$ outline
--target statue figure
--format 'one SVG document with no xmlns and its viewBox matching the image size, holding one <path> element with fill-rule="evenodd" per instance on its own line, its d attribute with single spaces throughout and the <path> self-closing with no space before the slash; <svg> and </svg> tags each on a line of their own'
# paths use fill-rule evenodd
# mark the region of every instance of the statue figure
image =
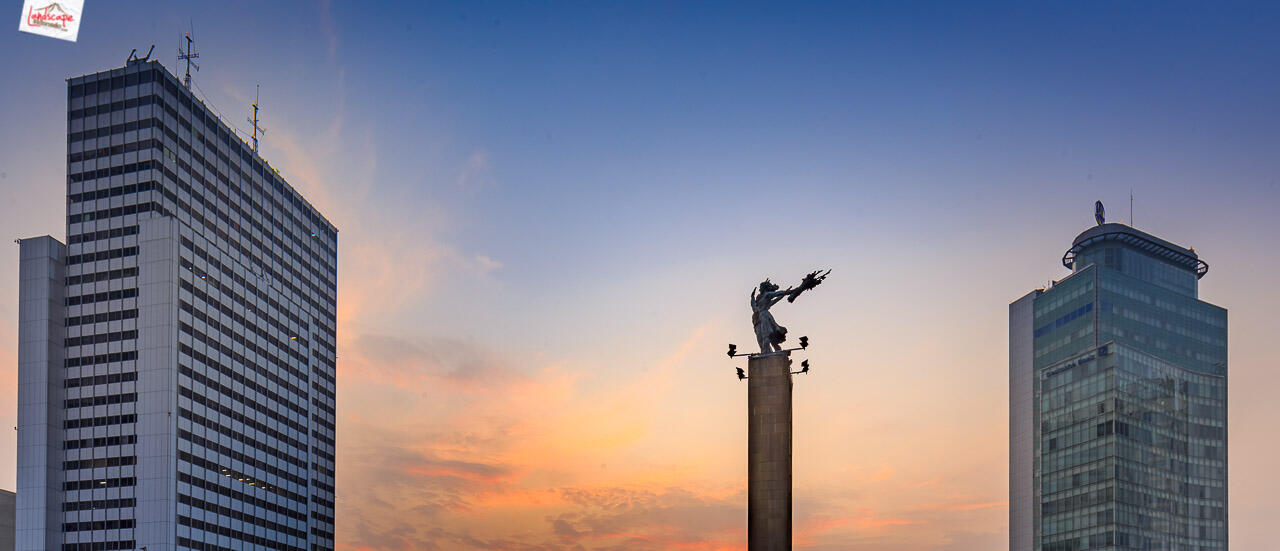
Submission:
<svg viewBox="0 0 1280 551">
<path fill-rule="evenodd" d="M 769 309 L 785 297 L 791 303 L 803 292 L 815 288 L 826 278 L 830 270 L 823 273 L 819 270 L 806 275 L 799 286 L 781 290 L 779 286 L 767 279 L 761 283 L 758 289 L 753 289 L 751 295 L 752 319 L 758 343 L 762 354 L 781 351 L 781 343 L 786 340 L 787 329 L 776 322 Z"/>
</svg>

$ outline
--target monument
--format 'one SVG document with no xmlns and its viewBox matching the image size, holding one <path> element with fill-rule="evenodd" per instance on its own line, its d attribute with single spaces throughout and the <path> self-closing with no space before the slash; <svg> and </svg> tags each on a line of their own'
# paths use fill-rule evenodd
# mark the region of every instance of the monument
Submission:
<svg viewBox="0 0 1280 551">
<path fill-rule="evenodd" d="M 787 329 L 776 322 L 769 309 L 785 298 L 791 303 L 804 292 L 816 287 L 830 274 L 830 269 L 825 273 L 818 271 L 807 274 L 799 285 L 783 290 L 767 279 L 751 292 L 752 321 L 760 353 L 749 355 L 747 372 L 737 368 L 738 378 L 748 380 L 748 551 L 791 551 L 792 544 L 792 375 L 809 372 L 808 360 L 803 361 L 801 371 L 791 371 L 790 352 L 808 347 L 808 337 L 800 337 L 798 348 L 784 349 L 782 345 L 786 340 Z M 729 344 L 729 357 L 745 355 L 737 353 L 736 345 Z"/>
</svg>

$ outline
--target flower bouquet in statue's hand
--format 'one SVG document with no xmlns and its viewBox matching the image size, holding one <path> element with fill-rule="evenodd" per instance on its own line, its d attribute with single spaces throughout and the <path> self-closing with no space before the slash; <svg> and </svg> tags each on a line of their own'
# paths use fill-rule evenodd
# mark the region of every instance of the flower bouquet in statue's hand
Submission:
<svg viewBox="0 0 1280 551">
<path fill-rule="evenodd" d="M 823 282 L 831 271 L 830 269 L 823 273 L 820 270 L 812 272 L 806 275 L 799 286 L 791 290 L 787 298 L 788 302 L 792 303 L 802 292 L 813 289 Z"/>
</svg>

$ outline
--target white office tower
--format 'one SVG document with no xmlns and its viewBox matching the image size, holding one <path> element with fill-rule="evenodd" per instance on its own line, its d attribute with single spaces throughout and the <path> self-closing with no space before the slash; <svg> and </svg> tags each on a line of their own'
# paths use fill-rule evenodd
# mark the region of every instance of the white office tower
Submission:
<svg viewBox="0 0 1280 551">
<path fill-rule="evenodd" d="M 17 543 L 17 550 L 329 550 L 334 548 L 336 229 L 161 64 L 146 61 L 68 81 L 67 244 L 44 236 L 21 241 Z"/>
</svg>

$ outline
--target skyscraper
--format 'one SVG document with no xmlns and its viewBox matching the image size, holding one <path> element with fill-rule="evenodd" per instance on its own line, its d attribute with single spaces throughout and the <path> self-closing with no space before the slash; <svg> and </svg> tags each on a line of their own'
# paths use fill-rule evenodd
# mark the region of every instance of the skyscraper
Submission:
<svg viewBox="0 0 1280 551">
<path fill-rule="evenodd" d="M 1062 261 L 1073 273 L 1045 289 L 1038 289 L 1010 304 L 1010 549 L 1014 551 L 1140 550 L 1149 551 L 1202 551 L 1227 549 L 1227 310 L 1198 299 L 1198 281 L 1209 267 L 1192 251 L 1122 224 L 1100 223 L 1077 236 Z"/>
<path fill-rule="evenodd" d="M 334 527 L 336 229 L 206 106 L 156 61 L 145 62 L 68 80 L 67 244 L 47 236 L 21 240 L 17 550 L 85 551 L 128 549 L 271 549 L 291 551 L 333 549 Z"/>
</svg>

